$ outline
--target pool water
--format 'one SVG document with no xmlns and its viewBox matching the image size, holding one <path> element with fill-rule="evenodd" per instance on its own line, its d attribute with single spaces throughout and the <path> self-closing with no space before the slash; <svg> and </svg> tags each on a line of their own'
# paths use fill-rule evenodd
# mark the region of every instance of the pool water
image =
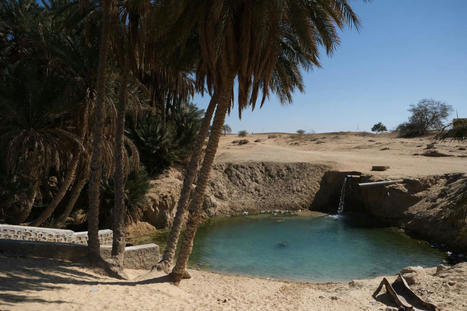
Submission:
<svg viewBox="0 0 467 311">
<path fill-rule="evenodd" d="M 381 228 L 369 226 L 364 222 L 352 222 L 352 216 L 338 217 L 321 216 L 287 217 L 265 217 L 236 217 L 211 220 L 199 228 L 195 241 L 193 253 L 190 259 L 190 265 L 204 269 L 217 272 L 257 276 L 277 279 L 299 281 L 345 281 L 394 274 L 407 266 L 434 266 L 443 262 L 444 253 L 430 247 L 428 243 L 412 239 L 395 228 Z"/>
</svg>

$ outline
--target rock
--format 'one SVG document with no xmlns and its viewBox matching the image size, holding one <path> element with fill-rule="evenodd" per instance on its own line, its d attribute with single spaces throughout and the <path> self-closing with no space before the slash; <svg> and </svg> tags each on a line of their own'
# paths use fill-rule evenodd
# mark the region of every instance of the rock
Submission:
<svg viewBox="0 0 467 311">
<path fill-rule="evenodd" d="M 417 273 L 424 270 L 424 268 L 420 266 L 410 266 L 403 268 L 400 272 L 405 278 L 405 274 L 412 273 Z"/>
<path fill-rule="evenodd" d="M 437 266 L 435 275 L 436 275 L 442 272 L 443 271 L 447 270 L 449 267 L 445 265 L 440 264 L 440 265 Z"/>
<path fill-rule="evenodd" d="M 338 297 L 337 296 L 333 296 L 332 295 L 331 300 L 338 300 Z"/>
<path fill-rule="evenodd" d="M 397 311 L 400 310 L 394 307 L 386 307 L 385 311 Z"/>
<path fill-rule="evenodd" d="M 457 282 L 450 280 L 452 281 L 448 281 L 448 285 L 450 286 L 454 286 L 456 283 Z"/>
<path fill-rule="evenodd" d="M 253 142 L 261 142 L 263 140 L 259 139 L 257 139 Z"/>
<path fill-rule="evenodd" d="M 281 248 L 287 247 L 288 246 L 288 242 L 286 241 L 282 241 L 278 243 L 277 242 L 277 246 Z"/>
<path fill-rule="evenodd" d="M 390 168 L 389 166 L 372 166 L 372 171 L 384 171 Z"/>
<path fill-rule="evenodd" d="M 417 283 L 417 273 L 413 272 L 414 273 L 408 273 L 403 275 L 404 279 L 406 280 L 408 285 L 413 285 Z"/>
<path fill-rule="evenodd" d="M 244 145 L 244 144 L 248 144 L 249 142 L 250 141 L 246 139 L 242 139 L 240 140 L 236 140 L 232 141 L 233 144 Z"/>
<path fill-rule="evenodd" d="M 452 155 L 445 154 L 440 152 L 436 150 L 431 150 L 427 151 L 422 154 L 423 156 L 432 157 L 452 157 Z"/>
</svg>

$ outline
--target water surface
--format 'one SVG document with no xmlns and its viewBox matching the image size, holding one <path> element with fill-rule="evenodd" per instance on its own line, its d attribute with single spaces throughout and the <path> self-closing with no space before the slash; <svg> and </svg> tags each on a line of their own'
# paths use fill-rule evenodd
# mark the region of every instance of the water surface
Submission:
<svg viewBox="0 0 467 311">
<path fill-rule="evenodd" d="M 307 216 L 303 217 L 237 217 L 212 220 L 201 226 L 198 232 L 190 264 L 203 269 L 225 273 L 241 274 L 295 281 L 344 281 L 394 274 L 409 265 L 434 266 L 441 263 L 444 258 L 441 252 L 432 248 L 425 242 L 412 239 L 395 228 L 374 228 L 350 221 L 349 216 L 339 218 Z"/>
</svg>

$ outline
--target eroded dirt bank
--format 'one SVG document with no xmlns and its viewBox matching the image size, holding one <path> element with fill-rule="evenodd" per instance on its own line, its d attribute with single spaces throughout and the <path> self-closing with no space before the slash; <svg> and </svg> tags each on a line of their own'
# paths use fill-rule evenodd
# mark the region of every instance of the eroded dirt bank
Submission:
<svg viewBox="0 0 467 311">
<path fill-rule="evenodd" d="M 382 187 L 359 188 L 359 193 L 354 193 L 361 202 L 363 209 L 370 214 L 387 223 L 401 227 L 410 233 L 425 240 L 436 242 L 441 245 L 445 244 L 449 249 L 467 252 L 467 177 L 463 174 L 446 174 L 441 176 L 431 176 L 412 179 L 405 179 L 399 183 Z M 370 176 L 363 176 L 362 180 L 371 181 L 375 179 Z"/>
<path fill-rule="evenodd" d="M 330 169 L 326 165 L 306 163 L 243 162 L 239 163 L 218 163 L 214 167 L 204 203 L 204 209 L 208 217 L 220 215 L 236 215 L 245 212 L 259 212 L 263 210 L 290 210 L 309 209 L 318 190 L 323 176 Z M 148 195 L 149 203 L 144 213 L 151 224 L 158 228 L 170 226 L 174 218 L 176 206 L 183 180 L 182 174 L 176 170 L 171 170 L 153 182 L 153 187 Z"/>
<path fill-rule="evenodd" d="M 236 163 L 219 163 L 215 165 L 204 204 L 204 208 L 207 217 L 222 215 L 238 215 L 244 212 L 257 213 L 261 211 L 310 209 L 335 214 L 344 177 L 349 174 L 356 176 L 348 182 L 346 190 L 346 211 L 362 211 L 375 217 L 388 225 L 401 227 L 419 238 L 444 245 L 449 249 L 463 252 L 467 251 L 467 177 L 463 174 L 450 174 L 400 179 L 398 183 L 390 185 L 364 188 L 359 187 L 358 183 L 384 180 L 381 176 L 363 175 L 354 171 L 334 171 L 327 165 L 296 162 L 291 163 L 255 162 L 248 161 Z M 183 177 L 179 171 L 171 170 L 153 182 L 154 186 L 148 195 L 149 203 L 144 212 L 146 219 L 157 228 L 171 227 Z"/>
</svg>

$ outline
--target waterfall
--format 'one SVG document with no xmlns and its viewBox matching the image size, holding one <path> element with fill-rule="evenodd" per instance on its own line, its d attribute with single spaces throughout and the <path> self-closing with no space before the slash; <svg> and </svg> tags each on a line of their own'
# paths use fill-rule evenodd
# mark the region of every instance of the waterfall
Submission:
<svg viewBox="0 0 467 311">
<path fill-rule="evenodd" d="M 338 207 L 337 212 L 338 214 L 342 214 L 344 210 L 345 198 L 346 185 L 348 178 L 348 176 L 345 176 L 341 190 Z"/>
</svg>

